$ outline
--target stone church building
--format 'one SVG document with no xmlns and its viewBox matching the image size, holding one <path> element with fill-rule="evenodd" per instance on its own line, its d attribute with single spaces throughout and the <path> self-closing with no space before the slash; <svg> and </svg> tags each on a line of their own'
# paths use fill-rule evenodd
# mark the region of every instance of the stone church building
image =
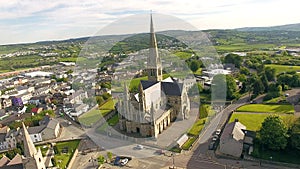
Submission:
<svg viewBox="0 0 300 169">
<path fill-rule="evenodd" d="M 118 105 L 119 121 L 120 129 L 129 133 L 136 133 L 145 137 L 152 137 L 157 138 L 170 124 L 176 120 L 183 120 L 189 118 L 190 107 L 190 103 L 184 83 L 180 83 L 171 77 L 163 79 L 161 58 L 158 53 L 156 38 L 153 26 L 152 16 L 151 14 L 150 27 L 150 40 L 149 55 L 147 61 L 147 67 L 146 71 L 148 75 L 148 80 L 141 80 L 139 86 L 139 93 L 130 93 L 126 85 L 124 85 L 124 92 L 123 97 L 119 100 Z"/>
</svg>

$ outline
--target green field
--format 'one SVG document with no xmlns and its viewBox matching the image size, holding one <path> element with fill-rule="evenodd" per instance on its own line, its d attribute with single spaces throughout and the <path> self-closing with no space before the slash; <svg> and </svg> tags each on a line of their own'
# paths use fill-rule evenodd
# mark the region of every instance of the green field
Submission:
<svg viewBox="0 0 300 169">
<path fill-rule="evenodd" d="M 265 118 L 269 116 L 271 114 L 265 114 L 247 113 L 242 113 L 236 112 L 234 113 L 233 113 L 229 121 L 229 122 L 233 122 L 236 119 L 238 119 L 242 124 L 246 126 L 247 130 L 256 131 L 260 129 L 261 125 Z M 278 115 L 284 119 L 290 116 L 294 116 L 292 115 Z"/>
<path fill-rule="evenodd" d="M 238 112 L 251 112 L 268 113 L 276 113 L 280 114 L 282 113 L 293 114 L 294 112 L 294 107 L 291 105 L 287 105 L 269 104 L 249 104 L 241 107 L 236 110 Z"/>
<path fill-rule="evenodd" d="M 179 57 L 181 59 L 185 59 L 183 60 L 189 59 L 192 55 L 193 54 L 189 52 L 177 51 L 179 52 L 175 52 L 175 55 Z"/>
<path fill-rule="evenodd" d="M 221 51 L 225 52 L 226 51 L 246 51 L 262 49 L 267 49 L 276 47 L 276 45 L 272 44 L 254 44 L 238 43 L 233 43 L 235 44 L 225 45 L 214 46 L 218 52 Z"/>
<path fill-rule="evenodd" d="M 269 67 L 276 69 L 275 70 L 277 75 L 278 74 L 283 73 L 283 72 L 296 71 L 300 71 L 300 66 L 296 66 L 282 65 L 270 64 L 268 64 L 264 66 Z"/>
<path fill-rule="evenodd" d="M 54 149 L 58 149 L 55 151 L 57 151 L 54 157 L 55 162 L 57 167 L 62 168 L 67 168 L 68 164 L 72 157 L 75 151 L 79 144 L 80 140 L 72 140 L 74 141 L 60 142 L 56 143 L 55 147 L 57 147 Z M 67 153 L 62 153 L 63 149 L 67 150 Z"/>
</svg>

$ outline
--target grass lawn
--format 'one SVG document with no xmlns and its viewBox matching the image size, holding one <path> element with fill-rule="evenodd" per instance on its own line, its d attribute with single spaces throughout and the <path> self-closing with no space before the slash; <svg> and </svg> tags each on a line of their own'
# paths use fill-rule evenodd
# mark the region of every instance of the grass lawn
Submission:
<svg viewBox="0 0 300 169">
<path fill-rule="evenodd" d="M 189 150 L 189 149 L 196 140 L 196 137 L 189 137 L 189 139 L 183 144 L 181 148 L 184 150 Z"/>
<path fill-rule="evenodd" d="M 107 127 L 110 126 L 114 126 L 118 123 L 119 119 L 118 114 L 115 114 L 115 115 L 111 117 L 111 118 L 107 120 L 107 123 L 105 123 L 95 130 L 101 133 L 102 132 L 106 131 Z"/>
<path fill-rule="evenodd" d="M 55 162 L 56 162 L 56 166 L 59 166 L 59 168 L 65 168 L 67 167 L 70 160 L 71 159 L 76 148 L 78 147 L 80 140 L 75 140 L 71 141 L 63 142 L 56 143 L 55 148 L 56 150 L 54 158 Z M 67 153 L 63 153 L 63 150 L 67 151 L 65 152 Z"/>
<path fill-rule="evenodd" d="M 261 127 L 261 125 L 265 118 L 269 116 L 271 114 L 264 114 L 246 113 L 242 113 L 237 112 L 233 113 L 229 121 L 229 122 L 233 122 L 236 118 L 237 119 L 244 125 L 245 125 L 248 130 L 255 131 L 259 130 Z M 280 115 L 283 119 L 289 116 L 294 116 L 292 115 Z"/>
<path fill-rule="evenodd" d="M 98 108 L 101 110 L 114 110 L 115 103 L 114 103 L 113 99 L 110 99 Z"/>
<path fill-rule="evenodd" d="M 93 109 L 95 110 L 90 110 L 90 111 L 85 113 L 81 116 L 79 118 L 79 122 L 84 125 L 88 126 L 92 125 L 98 121 L 104 116 L 112 111 L 113 110 L 101 110 L 95 109 L 97 110 Z"/>
<path fill-rule="evenodd" d="M 113 110 L 114 110 L 114 103 L 113 99 L 109 99 L 109 100 L 98 108 L 101 110 L 95 109 L 91 110 L 85 113 L 79 117 L 79 122 L 84 125 L 88 126 L 92 125 L 98 121 L 104 116 L 105 116 Z"/>
<path fill-rule="evenodd" d="M 247 104 L 249 105 L 245 105 L 237 109 L 237 112 L 253 112 L 270 113 L 276 113 L 281 114 L 279 113 L 293 114 L 294 112 L 294 107 L 292 105 L 288 105 L 270 104 Z"/>
<path fill-rule="evenodd" d="M 269 67 L 276 69 L 275 70 L 277 75 L 278 74 L 283 72 L 296 71 L 300 71 L 300 66 L 296 66 L 282 65 L 270 64 L 268 64 L 264 66 Z"/>
<path fill-rule="evenodd" d="M 49 144 L 45 144 L 45 145 L 36 146 L 37 149 L 40 148 L 43 156 L 45 157 L 47 152 L 49 148 Z"/>
<path fill-rule="evenodd" d="M 274 103 L 275 104 L 281 101 L 284 101 L 286 99 L 282 96 L 278 97 L 277 97 L 270 100 L 264 101 L 264 103 Z"/>
<path fill-rule="evenodd" d="M 193 73 L 197 75 L 202 75 L 202 68 L 197 68 L 199 69 L 195 72 Z"/>
<path fill-rule="evenodd" d="M 202 119 L 197 120 L 188 132 L 188 135 L 197 136 L 198 136 L 202 129 L 203 129 L 205 122 L 206 118 L 202 118 Z"/>
</svg>

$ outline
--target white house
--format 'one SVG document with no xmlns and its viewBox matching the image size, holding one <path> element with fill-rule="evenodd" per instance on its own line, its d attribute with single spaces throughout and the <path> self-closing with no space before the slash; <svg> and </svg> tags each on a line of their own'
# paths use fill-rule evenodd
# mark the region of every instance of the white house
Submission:
<svg viewBox="0 0 300 169">
<path fill-rule="evenodd" d="M 235 120 L 235 121 L 230 123 L 226 125 L 220 139 L 220 152 L 224 154 L 238 158 L 241 157 L 243 150 L 243 146 L 244 142 L 245 134 L 243 130 L 246 130 L 246 127 L 241 123 L 237 121 L 239 120 Z"/>
</svg>

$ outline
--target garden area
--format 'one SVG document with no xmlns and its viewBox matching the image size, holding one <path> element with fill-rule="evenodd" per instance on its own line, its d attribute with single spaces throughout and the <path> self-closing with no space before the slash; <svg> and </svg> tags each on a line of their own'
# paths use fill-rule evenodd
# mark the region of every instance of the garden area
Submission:
<svg viewBox="0 0 300 169">
<path fill-rule="evenodd" d="M 71 159 L 72 158 L 74 153 L 80 142 L 80 140 L 72 140 L 74 141 L 60 142 L 56 143 L 55 147 L 54 145 L 54 150 L 55 154 L 53 162 L 54 162 L 54 165 L 60 168 L 67 168 Z"/>
</svg>

